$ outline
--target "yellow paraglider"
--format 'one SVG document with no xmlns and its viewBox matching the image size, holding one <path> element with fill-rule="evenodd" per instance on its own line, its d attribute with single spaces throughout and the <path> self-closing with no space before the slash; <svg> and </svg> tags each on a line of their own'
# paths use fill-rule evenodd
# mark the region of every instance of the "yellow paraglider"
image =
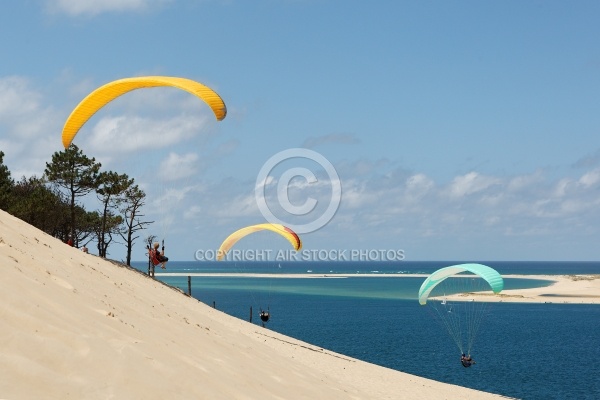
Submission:
<svg viewBox="0 0 600 400">
<path fill-rule="evenodd" d="M 242 238 L 252 233 L 264 230 L 269 230 L 279 234 L 287 239 L 292 244 L 293 248 L 297 251 L 301 249 L 302 245 L 300 238 L 294 231 L 280 224 L 271 224 L 267 223 L 265 224 L 261 224 L 249 226 L 238 230 L 227 237 L 221 245 L 217 253 L 217 260 L 222 260 L 230 249 Z"/>
<path fill-rule="evenodd" d="M 186 78 L 159 76 L 146 76 L 144 77 L 135 77 L 116 80 L 100 87 L 93 91 L 79 103 L 69 116 L 63 128 L 62 135 L 62 141 L 65 148 L 68 148 L 79 130 L 97 111 L 110 102 L 120 96 L 133 90 L 144 88 L 168 86 L 178 88 L 186 91 L 198 97 L 208 104 L 212 110 L 217 120 L 224 120 L 227 111 L 225 104 L 219 95 L 211 89 L 200 83 Z"/>
</svg>

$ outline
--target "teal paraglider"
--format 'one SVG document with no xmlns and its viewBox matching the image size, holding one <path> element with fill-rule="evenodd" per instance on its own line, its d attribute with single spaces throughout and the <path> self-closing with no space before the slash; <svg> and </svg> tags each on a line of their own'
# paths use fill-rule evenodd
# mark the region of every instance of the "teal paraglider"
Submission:
<svg viewBox="0 0 600 400">
<path fill-rule="evenodd" d="M 461 362 L 466 368 L 465 361 L 465 355 L 470 353 L 485 315 L 489 312 L 489 303 L 485 301 L 487 296 L 499 293 L 504 287 L 504 281 L 501 275 L 491 267 L 482 264 L 468 263 L 445 267 L 433 272 L 422 284 L 418 293 L 418 300 L 420 304 L 426 307 L 448 332 L 462 354 Z M 475 364 L 468 361 L 468 366 Z"/>
<path fill-rule="evenodd" d="M 482 264 L 469 263 L 463 264 L 451 266 L 439 269 L 430 275 L 423 283 L 420 288 L 418 297 L 420 305 L 425 305 L 429 295 L 435 287 L 446 279 L 463 272 L 470 272 L 481 277 L 487 282 L 494 293 L 498 293 L 503 289 L 504 285 L 502 276 L 492 268 Z"/>
</svg>

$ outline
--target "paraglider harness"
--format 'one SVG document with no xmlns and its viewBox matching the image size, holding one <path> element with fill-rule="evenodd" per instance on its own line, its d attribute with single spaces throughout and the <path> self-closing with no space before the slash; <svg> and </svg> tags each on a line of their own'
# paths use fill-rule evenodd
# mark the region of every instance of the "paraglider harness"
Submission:
<svg viewBox="0 0 600 400">
<path fill-rule="evenodd" d="M 159 255 L 157 251 L 152 247 L 152 240 L 149 238 L 147 245 L 148 255 L 148 275 L 154 278 L 155 271 L 155 267 L 163 262 L 163 261 L 159 259 Z M 164 238 L 162 241 L 162 253 L 164 254 L 165 247 L 164 244 Z"/>
<path fill-rule="evenodd" d="M 270 315 L 268 308 L 266 311 L 261 309 L 259 315 L 262 322 L 262 326 L 265 327 L 265 323 L 266 323 L 269 321 Z"/>
<path fill-rule="evenodd" d="M 461 364 L 466 368 L 471 367 L 474 363 L 475 365 L 475 361 L 474 361 L 469 357 L 471 356 L 467 357 L 464 353 L 461 356 Z"/>
<path fill-rule="evenodd" d="M 261 310 L 260 315 L 260 319 L 264 322 L 268 322 L 270 316 L 268 311 Z"/>
</svg>

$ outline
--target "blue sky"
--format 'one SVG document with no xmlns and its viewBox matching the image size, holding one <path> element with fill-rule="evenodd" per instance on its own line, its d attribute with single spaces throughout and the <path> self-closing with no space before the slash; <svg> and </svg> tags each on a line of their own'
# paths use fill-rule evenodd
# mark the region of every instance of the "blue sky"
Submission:
<svg viewBox="0 0 600 400">
<path fill-rule="evenodd" d="M 228 116 L 218 123 L 204 104 L 189 94 L 169 88 L 139 90 L 121 97 L 92 117 L 73 142 L 107 169 L 130 173 L 148 193 L 146 218 L 157 221 L 148 232 L 165 238 L 171 259 L 192 260 L 197 249 L 215 249 L 228 234 L 246 225 L 266 222 L 255 201 L 256 176 L 269 157 L 289 148 L 307 148 L 322 154 L 336 169 L 343 192 L 337 214 L 323 228 L 302 235 L 305 249 L 403 249 L 406 260 L 597 260 L 600 231 L 600 24 L 600 3 L 593 1 L 504 1 L 500 2 L 272 0 L 247 1 L 105 0 L 30 0 L 0 4 L 0 30 L 2 58 L 0 65 L 0 148 L 14 177 L 40 175 L 53 152 L 62 150 L 60 137 L 63 124 L 71 111 L 92 89 L 116 79 L 145 75 L 179 76 L 197 80 L 216 90 L 228 106 Z M 302 167 L 314 169 L 318 185 L 298 179 L 287 189 L 294 205 L 314 198 L 324 205 L 331 193 L 328 177 L 318 165 L 300 161 Z M 286 246 L 286 242 L 254 242 L 250 239 L 245 246 Z M 113 258 L 124 258 L 117 245 L 109 250 Z M 141 242 L 135 253 L 144 257 Z M 87 199 L 88 208 L 96 207 L 93 199 Z"/>
</svg>

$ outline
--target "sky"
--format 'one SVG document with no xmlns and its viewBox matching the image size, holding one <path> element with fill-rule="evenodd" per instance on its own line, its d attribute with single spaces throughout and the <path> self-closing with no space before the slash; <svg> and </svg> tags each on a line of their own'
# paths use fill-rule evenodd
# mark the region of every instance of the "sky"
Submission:
<svg viewBox="0 0 600 400">
<path fill-rule="evenodd" d="M 131 175 L 147 194 L 143 218 L 154 222 L 135 244 L 134 260 L 144 259 L 143 237 L 152 234 L 163 240 L 171 260 L 192 260 L 215 249 L 231 232 L 248 225 L 277 221 L 297 229 L 314 262 L 347 251 L 363 251 L 359 261 L 388 260 L 452 260 L 595 261 L 600 257 L 600 102 L 600 3 L 593 1 L 481 1 L 229 0 L 25 0 L 0 3 L 0 146 L 13 178 L 41 176 L 53 153 L 63 150 L 60 132 L 74 107 L 95 88 L 117 79 L 149 75 L 180 76 L 200 82 L 216 91 L 227 105 L 227 117 L 218 123 L 205 103 L 186 92 L 173 88 L 140 89 L 122 96 L 97 112 L 80 130 L 73 143 L 108 169 Z M 289 249 L 285 239 L 261 232 L 240 242 L 239 249 Z M 110 258 L 124 259 L 123 246 L 115 244 L 109 248 Z M 82 200 L 89 211 L 100 207 L 94 196 Z"/>
</svg>

